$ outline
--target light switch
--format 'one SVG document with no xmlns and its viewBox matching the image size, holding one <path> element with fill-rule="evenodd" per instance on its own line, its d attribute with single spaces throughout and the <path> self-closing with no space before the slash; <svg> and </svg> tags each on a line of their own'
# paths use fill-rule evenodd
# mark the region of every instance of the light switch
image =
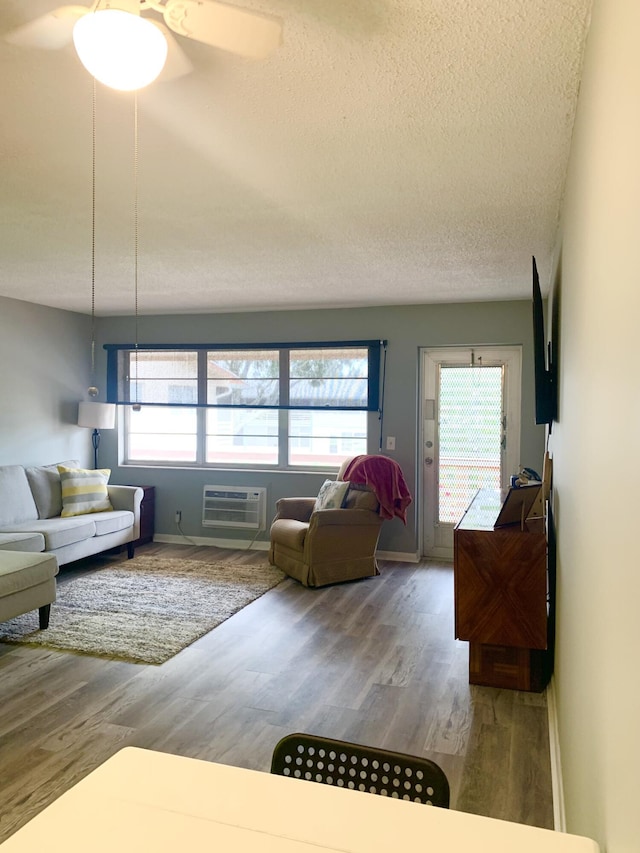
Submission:
<svg viewBox="0 0 640 853">
<path fill-rule="evenodd" d="M 394 436 L 387 436 L 386 443 L 386 449 L 389 450 L 395 450 L 396 444 L 396 440 Z"/>
</svg>

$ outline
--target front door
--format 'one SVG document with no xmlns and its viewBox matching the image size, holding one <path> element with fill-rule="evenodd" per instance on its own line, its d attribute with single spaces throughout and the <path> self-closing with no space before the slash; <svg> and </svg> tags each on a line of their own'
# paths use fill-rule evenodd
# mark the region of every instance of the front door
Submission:
<svg viewBox="0 0 640 853">
<path fill-rule="evenodd" d="M 521 351 L 519 347 L 475 347 L 471 348 L 424 349 L 422 353 L 421 451 L 423 462 L 423 556 L 453 559 L 453 530 L 479 487 L 507 488 L 509 477 L 519 471 L 520 424 Z"/>
</svg>

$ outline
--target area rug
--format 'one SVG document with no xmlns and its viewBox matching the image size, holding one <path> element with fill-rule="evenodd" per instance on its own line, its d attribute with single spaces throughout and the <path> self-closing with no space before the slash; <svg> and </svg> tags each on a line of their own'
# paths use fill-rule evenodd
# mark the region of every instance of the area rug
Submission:
<svg viewBox="0 0 640 853">
<path fill-rule="evenodd" d="M 38 630 L 38 611 L 22 615 L 0 625 L 0 642 L 35 645 L 139 663 L 162 663 L 281 582 L 285 576 L 280 570 L 268 565 L 253 566 L 230 562 L 219 563 L 155 556 L 141 556 L 116 565 L 89 571 L 67 579 L 62 575 L 59 581 L 57 601 L 52 605 L 49 629 Z"/>
</svg>

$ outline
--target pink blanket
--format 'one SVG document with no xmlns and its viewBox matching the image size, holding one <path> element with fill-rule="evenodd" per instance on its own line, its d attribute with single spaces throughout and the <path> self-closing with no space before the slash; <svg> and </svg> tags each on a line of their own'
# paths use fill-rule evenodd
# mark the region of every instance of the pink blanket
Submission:
<svg viewBox="0 0 640 853">
<path fill-rule="evenodd" d="M 353 458 L 346 468 L 342 476 L 344 480 L 369 486 L 375 493 L 380 505 L 380 517 L 391 520 L 396 515 L 406 526 L 406 510 L 411 502 L 412 498 L 403 476 L 402 471 L 398 463 L 387 457 L 380 455 L 360 455 Z"/>
</svg>

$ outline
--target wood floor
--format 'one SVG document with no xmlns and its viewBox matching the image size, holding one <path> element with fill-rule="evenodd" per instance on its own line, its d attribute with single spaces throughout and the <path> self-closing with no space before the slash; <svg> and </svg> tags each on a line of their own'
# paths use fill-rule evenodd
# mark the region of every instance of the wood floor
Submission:
<svg viewBox="0 0 640 853">
<path fill-rule="evenodd" d="M 160 667 L 139 665 L 0 643 L 0 842 L 122 746 L 133 745 L 266 771 L 274 745 L 285 733 L 300 730 L 431 757 L 443 767 L 451 783 L 452 808 L 550 828 L 553 822 L 546 704 L 544 695 L 468 686 L 468 644 L 453 640 L 453 579 L 451 566 L 428 563 L 414 564 L 381 562 L 381 577 L 312 591 L 288 579 Z M 140 548 L 136 553 L 161 553 L 211 561 L 266 562 L 266 553 L 154 544 Z"/>
</svg>

